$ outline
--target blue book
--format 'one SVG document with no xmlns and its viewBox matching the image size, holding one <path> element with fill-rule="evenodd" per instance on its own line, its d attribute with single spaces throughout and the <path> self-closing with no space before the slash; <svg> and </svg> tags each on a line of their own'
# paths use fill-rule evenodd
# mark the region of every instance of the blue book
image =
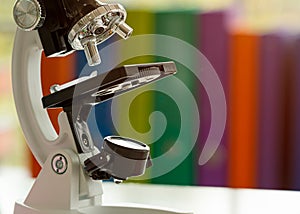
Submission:
<svg viewBox="0 0 300 214">
<path fill-rule="evenodd" d="M 111 108 L 112 100 L 108 100 L 93 107 L 89 116 L 88 121 L 89 128 L 94 142 L 97 147 L 100 147 L 102 144 L 103 138 L 110 135 L 118 135 L 113 123 L 111 115 Z M 101 64 L 94 66 L 88 66 L 87 62 L 86 57 L 83 51 L 77 51 L 76 56 L 76 73 L 77 77 L 89 75 L 96 70 L 98 74 L 106 72 L 110 70 L 115 67 L 115 61 L 117 57 L 117 51 L 111 44 L 117 40 L 117 36 L 116 35 L 97 46 L 98 48 L 101 59 Z"/>
</svg>

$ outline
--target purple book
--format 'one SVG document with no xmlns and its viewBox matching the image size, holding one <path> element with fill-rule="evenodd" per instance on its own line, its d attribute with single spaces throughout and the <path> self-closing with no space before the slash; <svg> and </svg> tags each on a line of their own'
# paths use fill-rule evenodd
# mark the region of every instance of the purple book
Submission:
<svg viewBox="0 0 300 214">
<path fill-rule="evenodd" d="M 290 156 L 289 163 L 290 168 L 289 179 L 289 188 L 296 190 L 300 190 L 300 59 L 300 37 L 298 36 L 294 42 L 293 47 L 293 61 L 295 64 L 292 81 L 291 79 L 290 84 L 294 84 L 293 85 L 294 92 L 290 93 L 292 97 L 291 108 L 291 117 L 292 115 L 291 124 L 292 122 L 291 129 L 291 142 L 289 150 L 289 158 Z"/>
<path fill-rule="evenodd" d="M 198 18 L 198 26 L 199 30 L 198 35 L 198 48 L 210 62 L 216 71 L 223 86 L 226 98 L 228 98 L 228 56 L 228 36 L 227 17 L 228 15 L 226 11 L 215 11 L 206 13 L 200 14 Z M 196 182 L 198 185 L 209 186 L 227 186 L 228 168 L 228 160 L 227 151 L 228 143 L 227 136 L 228 136 L 226 127 L 223 138 L 219 147 L 211 159 L 203 166 L 197 166 L 197 178 Z M 199 90 L 200 130 L 198 140 L 197 149 L 200 154 L 206 141 L 210 129 L 211 121 L 211 114 L 210 103 L 207 94 L 202 85 L 200 85 Z"/>
<path fill-rule="evenodd" d="M 262 36 L 260 48 L 260 56 L 259 99 L 259 135 L 258 166 L 258 188 L 277 189 L 282 187 L 283 152 L 284 124 L 284 96 L 283 83 L 285 72 L 284 73 L 285 53 L 285 46 L 284 37 L 278 34 L 275 33 Z"/>
</svg>

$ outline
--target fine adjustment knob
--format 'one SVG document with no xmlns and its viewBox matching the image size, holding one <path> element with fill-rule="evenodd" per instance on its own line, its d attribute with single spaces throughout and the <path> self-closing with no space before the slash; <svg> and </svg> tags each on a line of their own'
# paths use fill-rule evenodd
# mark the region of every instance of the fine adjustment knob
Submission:
<svg viewBox="0 0 300 214">
<path fill-rule="evenodd" d="M 14 6 L 13 12 L 13 16 L 15 21 L 19 28 L 26 31 L 30 31 L 35 30 L 42 26 L 44 22 L 46 16 L 44 6 L 41 0 L 17 0 L 17 1 Z"/>
</svg>

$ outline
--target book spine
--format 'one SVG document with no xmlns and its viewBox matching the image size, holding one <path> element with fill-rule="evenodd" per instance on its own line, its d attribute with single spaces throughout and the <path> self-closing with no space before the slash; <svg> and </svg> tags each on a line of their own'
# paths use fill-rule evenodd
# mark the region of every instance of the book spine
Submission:
<svg viewBox="0 0 300 214">
<path fill-rule="evenodd" d="M 228 59 L 228 35 L 226 19 L 227 16 L 226 11 L 218 11 L 214 12 L 203 13 L 198 16 L 198 23 L 197 25 L 200 30 L 198 34 L 198 48 L 201 52 L 210 62 L 221 81 L 226 98 L 228 98 Z M 228 156 L 227 152 L 228 148 L 228 130 L 226 126 L 219 148 L 213 156 L 205 165 L 196 167 L 197 172 L 196 179 L 198 185 L 209 186 L 226 186 L 228 182 Z M 211 114 L 210 103 L 206 92 L 203 87 L 199 86 L 200 119 L 201 121 L 199 137 L 197 145 L 199 152 L 201 152 L 210 130 L 211 122 Z M 198 68 L 201 69 L 201 63 Z"/>
<path fill-rule="evenodd" d="M 229 186 L 240 188 L 255 188 L 257 185 L 257 161 L 258 121 L 258 77 L 259 45 L 259 36 L 246 32 L 232 32 L 230 39 L 230 81 L 229 104 L 229 171 Z"/>
<path fill-rule="evenodd" d="M 288 149 L 289 151 L 287 157 L 289 157 L 288 162 L 288 172 L 287 170 L 288 177 L 286 178 L 286 182 L 288 189 L 300 190 L 300 162 L 299 164 L 300 156 L 300 144 L 299 146 L 300 138 L 300 132 L 299 134 L 300 126 L 300 115 L 299 111 L 300 107 L 300 99 L 299 95 L 300 89 L 300 64 L 299 60 L 300 54 L 300 39 L 298 35 L 293 43 L 291 50 L 292 50 L 292 54 L 290 57 L 290 63 L 293 67 L 292 77 L 288 79 L 287 83 L 289 84 L 289 90 L 290 102 L 287 102 L 290 104 L 289 109 L 290 114 L 289 115 L 290 129 L 290 136 L 291 134 L 290 142 L 290 146 Z"/>
<path fill-rule="evenodd" d="M 171 82 L 165 82 L 163 80 L 155 84 L 157 89 L 176 91 L 176 96 L 183 102 L 187 109 L 180 109 L 176 101 L 166 93 L 160 92 L 155 92 L 154 103 L 155 110 L 161 112 L 165 117 L 166 123 L 166 127 L 162 135 L 153 145 L 153 159 L 161 161 L 153 165 L 152 170 L 152 183 L 164 184 L 187 185 L 191 185 L 195 183 L 195 172 L 194 167 L 196 160 L 193 150 L 179 163 L 176 162 L 184 157 L 181 156 L 189 145 L 194 143 L 192 137 L 195 134 L 193 125 L 195 119 L 195 115 L 191 107 L 192 104 L 187 95 L 184 91 L 178 90 L 178 85 Z M 195 46 L 196 42 L 196 23 L 197 13 L 194 11 L 160 11 L 155 14 L 155 33 L 174 37 Z M 196 80 L 193 73 L 179 62 L 176 62 L 177 72 L 176 76 L 186 87 L 191 93 L 195 93 L 196 89 Z M 160 40 L 155 40 L 155 47 L 157 51 L 161 50 L 179 53 L 184 58 L 188 58 L 191 66 L 195 62 L 196 56 L 189 52 L 185 52 L 179 48 L 181 43 L 175 44 L 169 47 L 166 47 L 167 44 L 163 44 Z M 156 126 L 154 129 L 154 135 L 160 135 L 162 131 L 161 126 L 162 121 L 160 117 L 155 117 L 154 119 Z M 167 55 L 163 57 L 156 57 L 156 61 L 170 61 Z"/>
<path fill-rule="evenodd" d="M 149 122 L 150 116 L 154 110 L 153 105 L 153 84 L 151 84 L 134 90 L 116 98 L 114 102 L 119 110 L 114 114 L 117 114 L 118 121 L 117 121 L 119 128 L 118 130 L 120 135 L 132 138 L 140 141 L 149 145 L 152 153 L 151 144 L 153 140 L 152 133 L 152 128 Z M 154 34 L 154 14 L 152 11 L 144 10 L 139 10 L 129 9 L 128 12 L 127 22 L 134 30 L 131 39 L 140 38 L 148 34 Z M 140 47 L 150 52 L 153 52 L 154 40 L 148 39 L 146 43 L 142 38 L 135 41 L 135 46 L 131 46 L 130 49 L 125 49 L 122 45 L 119 51 L 120 56 L 125 58 L 127 52 L 130 52 L 136 55 Z M 139 56 L 130 59 L 126 59 L 122 64 L 138 64 L 154 62 L 154 57 L 149 55 L 147 56 Z M 145 175 L 137 177 L 134 181 L 137 182 L 150 182 L 151 167 L 146 170 Z"/>
<path fill-rule="evenodd" d="M 283 111 L 284 105 L 282 101 L 283 97 L 283 89 L 282 91 L 284 72 L 283 68 L 284 58 L 284 39 L 279 35 L 274 33 L 262 36 L 260 44 L 259 89 L 260 93 L 259 98 L 259 136 L 258 159 L 258 187 L 272 189 L 280 188 L 282 184 L 281 174 L 282 164 L 283 138 Z"/>
</svg>

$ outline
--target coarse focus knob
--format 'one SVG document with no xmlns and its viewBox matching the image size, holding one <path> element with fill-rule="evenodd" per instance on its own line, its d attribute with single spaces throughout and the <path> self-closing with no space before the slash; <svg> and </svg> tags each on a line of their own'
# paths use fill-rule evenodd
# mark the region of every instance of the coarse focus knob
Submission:
<svg viewBox="0 0 300 214">
<path fill-rule="evenodd" d="M 14 6 L 13 12 L 13 16 L 15 21 L 19 28 L 26 31 L 30 31 L 35 30 L 42 26 L 44 22 L 46 16 L 44 6 L 42 1 L 40 0 L 17 0 L 17 1 Z"/>
</svg>

